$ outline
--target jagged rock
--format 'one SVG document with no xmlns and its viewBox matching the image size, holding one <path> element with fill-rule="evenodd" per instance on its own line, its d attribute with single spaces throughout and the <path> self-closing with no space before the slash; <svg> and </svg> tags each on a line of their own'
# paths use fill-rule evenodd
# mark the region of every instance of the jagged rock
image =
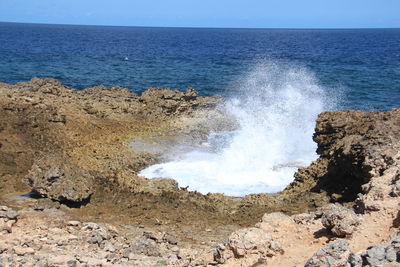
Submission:
<svg viewBox="0 0 400 267">
<path fill-rule="evenodd" d="M 331 242 L 325 247 L 317 251 L 312 257 L 312 258 L 307 261 L 305 267 L 328 267 L 345 266 L 349 259 L 351 252 L 349 249 L 349 245 L 347 241 L 341 240 Z"/>
<path fill-rule="evenodd" d="M 127 257 L 132 253 L 133 254 L 141 254 L 149 256 L 156 256 L 156 257 L 161 255 L 160 250 L 155 241 L 154 241 L 150 239 L 136 239 L 131 245 L 125 253 Z"/>
<path fill-rule="evenodd" d="M 17 222 L 18 212 L 6 206 L 0 206 L 0 233 L 3 232 L 11 233 L 12 231 L 12 226 Z"/>
<path fill-rule="evenodd" d="M 172 245 L 176 245 L 178 243 L 177 238 L 175 235 L 168 232 L 164 234 L 162 239 L 164 243 L 165 242 L 168 243 Z"/>
<path fill-rule="evenodd" d="M 107 97 L 116 98 L 123 97 L 126 99 L 135 100 L 138 98 L 136 94 L 132 91 L 127 88 L 125 88 L 118 86 L 110 87 L 108 88 L 102 85 L 98 85 L 100 86 L 89 87 L 91 88 L 86 88 L 82 91 L 86 94 L 92 95 L 90 96 L 93 97 L 98 97 L 102 98 Z"/>
<path fill-rule="evenodd" d="M 356 254 L 352 253 L 349 249 L 347 241 L 339 240 L 330 242 L 327 247 L 321 249 L 314 254 L 312 258 L 307 261 L 306 267 L 321 266 L 331 267 L 336 266 L 356 267 L 369 266 L 373 267 L 384 266 L 399 266 L 400 262 L 400 231 L 393 234 L 391 239 L 386 246 L 384 245 L 376 245 L 369 247 L 366 251 Z"/>
<path fill-rule="evenodd" d="M 322 216 L 322 224 L 335 236 L 340 237 L 344 237 L 350 235 L 355 231 L 357 226 L 360 224 L 360 220 L 353 210 L 348 209 L 338 205 L 333 204 L 326 207 Z"/>
<path fill-rule="evenodd" d="M 259 254 L 268 257 L 273 256 L 279 253 L 284 253 L 279 243 L 273 241 L 268 233 L 263 230 L 259 228 L 245 228 L 232 233 L 229 238 L 228 243 L 229 247 L 233 252 L 236 257 L 242 257 L 248 254 Z"/>
<path fill-rule="evenodd" d="M 309 212 L 311 213 L 304 213 L 293 215 L 292 218 L 295 223 L 304 225 L 311 224 L 315 218 L 316 217 L 315 213 Z"/>
<path fill-rule="evenodd" d="M 93 192 L 93 188 L 94 176 L 89 172 L 79 168 L 71 164 L 69 164 L 67 159 L 61 159 L 54 156 L 47 156 L 47 157 L 37 160 L 32 167 L 28 174 L 23 181 L 32 188 L 33 191 L 45 197 L 62 202 L 68 202 L 83 203 L 88 200 Z"/>
<path fill-rule="evenodd" d="M 391 196 L 394 197 L 399 197 L 400 195 L 400 171 L 399 169 L 394 177 L 393 177 L 392 181 L 392 185 Z"/>
<path fill-rule="evenodd" d="M 35 210 L 41 210 L 55 208 L 57 209 L 60 208 L 60 203 L 47 198 L 41 198 L 40 200 L 39 198 L 34 207 Z"/>
<path fill-rule="evenodd" d="M 358 255 L 362 258 L 363 266 L 369 266 L 373 267 L 384 266 L 400 266 L 400 231 L 396 231 L 392 236 L 390 240 L 386 246 L 382 245 L 375 245 L 370 247 L 364 252 Z"/>
<path fill-rule="evenodd" d="M 16 86 L 23 90 L 27 89 L 34 92 L 40 92 L 45 94 L 58 95 L 58 96 L 72 91 L 74 90 L 64 85 L 58 80 L 51 78 L 39 78 L 35 77 L 30 80 L 31 81 L 25 82 L 20 82 L 16 84 Z"/>
<path fill-rule="evenodd" d="M 163 89 L 151 88 L 142 93 L 142 94 L 138 101 L 142 102 L 147 108 L 141 112 L 144 114 L 154 116 L 168 115 L 177 114 L 175 113 L 181 114 L 194 109 L 206 108 L 215 107 L 221 100 L 221 98 L 217 96 L 211 97 L 198 97 L 198 92 L 192 88 L 187 89 L 185 92 L 175 90 Z"/>
</svg>

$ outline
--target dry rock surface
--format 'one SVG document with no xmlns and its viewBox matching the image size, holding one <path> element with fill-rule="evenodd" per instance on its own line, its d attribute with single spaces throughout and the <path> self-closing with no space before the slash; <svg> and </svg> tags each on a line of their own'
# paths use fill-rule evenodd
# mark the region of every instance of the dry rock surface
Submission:
<svg viewBox="0 0 400 267">
<path fill-rule="evenodd" d="M 53 79 L 34 78 L 30 81 L 11 85 L 0 82 L 0 266 L 287 266 L 399 266 L 400 186 L 400 109 L 381 112 L 342 111 L 321 113 L 317 119 L 314 137 L 320 157 L 308 167 L 299 169 L 293 182 L 283 191 L 274 195 L 260 194 L 249 195 L 239 199 L 217 194 L 204 195 L 182 188 L 172 179 L 147 179 L 136 174 L 149 165 L 163 160 L 153 143 L 169 152 L 169 144 L 196 145 L 203 141 L 209 132 L 236 128 L 235 122 L 224 110 L 222 97 L 201 97 L 192 87 L 183 92 L 166 89 L 149 89 L 138 96 L 127 88 L 98 86 L 79 91 L 68 87 Z"/>
<path fill-rule="evenodd" d="M 45 197 L 62 202 L 66 202 L 81 203 L 89 200 L 90 197 L 93 192 L 94 177 L 90 172 L 67 163 L 65 161 L 48 156 L 47 158 L 42 158 L 36 161 L 27 175 L 24 180 L 32 189 L 32 191 L 37 193 L 44 197 Z"/>
<path fill-rule="evenodd" d="M 136 227 L 128 225 L 117 226 L 103 223 L 85 222 L 70 220 L 62 211 L 55 209 L 46 209 L 42 211 L 36 211 L 32 209 L 23 209 L 17 212 L 7 207 L 1 206 L 2 211 L 15 223 L 10 224 L 10 228 L 0 234 L 0 266 L 189 266 L 194 262 L 197 254 L 204 251 L 204 256 L 208 248 L 194 248 L 182 246 L 178 247 L 179 244 L 171 233 L 165 232 L 157 232 L 141 227 Z"/>
</svg>

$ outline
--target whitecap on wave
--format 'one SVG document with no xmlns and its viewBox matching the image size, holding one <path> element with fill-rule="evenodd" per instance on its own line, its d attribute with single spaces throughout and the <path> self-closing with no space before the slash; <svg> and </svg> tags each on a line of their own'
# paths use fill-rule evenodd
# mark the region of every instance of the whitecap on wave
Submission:
<svg viewBox="0 0 400 267">
<path fill-rule="evenodd" d="M 241 79 L 233 89 L 237 93 L 235 97 L 226 102 L 226 111 L 237 119 L 239 126 L 237 130 L 229 132 L 212 133 L 199 149 L 194 148 L 178 155 L 166 162 L 149 166 L 138 174 L 150 178 L 166 177 L 176 179 L 180 186 L 204 193 L 217 192 L 232 196 L 241 196 L 251 193 L 273 193 L 284 189 L 293 179 L 293 175 L 298 167 L 310 164 L 317 156 L 315 152 L 316 146 L 312 139 L 316 118 L 319 113 L 330 108 L 332 104 L 328 105 L 326 91 L 319 85 L 317 80 L 311 72 L 303 68 L 290 66 L 268 62 L 256 66 Z"/>
</svg>

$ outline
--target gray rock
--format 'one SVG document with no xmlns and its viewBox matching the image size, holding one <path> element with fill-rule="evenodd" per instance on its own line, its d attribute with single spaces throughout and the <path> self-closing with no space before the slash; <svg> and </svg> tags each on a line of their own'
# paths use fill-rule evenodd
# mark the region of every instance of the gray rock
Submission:
<svg viewBox="0 0 400 267">
<path fill-rule="evenodd" d="M 91 235 L 89 239 L 88 240 L 89 243 L 94 244 L 98 244 L 100 245 L 103 241 L 104 239 L 105 241 L 104 234 L 103 236 L 100 232 L 96 231 L 93 231 L 92 233 L 91 231 Z"/>
<path fill-rule="evenodd" d="M 386 249 L 386 253 L 385 258 L 388 262 L 396 262 L 397 258 L 397 255 L 398 251 L 396 251 L 396 249 L 392 247 L 390 247 Z"/>
<path fill-rule="evenodd" d="M 8 209 L 5 214 L 8 219 L 12 220 L 16 220 L 18 215 L 18 212 L 12 209 Z"/>
<path fill-rule="evenodd" d="M 332 204 L 327 207 L 324 212 L 322 216 L 322 224 L 335 236 L 340 237 L 344 237 L 352 234 L 360 223 L 360 220 L 353 210 L 348 209 L 336 204 Z"/>
<path fill-rule="evenodd" d="M 160 250 L 155 241 L 150 239 L 136 239 L 131 245 L 125 253 L 125 254 L 127 258 L 130 253 L 137 254 L 142 254 L 148 256 L 157 256 L 155 257 L 161 256 Z"/>
<path fill-rule="evenodd" d="M 178 241 L 176 236 L 172 234 L 167 232 L 168 233 L 165 233 L 162 240 L 167 243 L 174 245 L 175 245 L 179 242 Z"/>
<path fill-rule="evenodd" d="M 306 267 L 319 266 L 337 266 L 356 267 L 367 266 L 371 267 L 386 266 L 400 266 L 400 230 L 392 235 L 391 239 L 386 246 L 380 245 L 371 246 L 364 252 L 357 254 L 351 253 L 348 248 L 348 244 L 346 241 L 340 240 L 329 243 L 327 247 L 321 249 L 307 262 Z"/>
<path fill-rule="evenodd" d="M 336 240 L 338 241 L 333 241 L 328 244 L 328 246 L 321 249 L 316 252 L 306 263 L 305 267 L 321 267 L 345 266 L 348 261 L 350 257 L 351 253 L 348 242 L 341 240 Z"/>
<path fill-rule="evenodd" d="M 104 250 L 105 251 L 111 252 L 115 252 L 116 250 L 116 248 L 110 243 L 112 242 L 107 241 L 104 245 L 103 251 Z"/>
<path fill-rule="evenodd" d="M 349 257 L 348 262 L 351 265 L 349 266 L 356 267 L 361 267 L 363 263 L 362 258 L 359 254 L 355 254 L 351 253 Z"/>
<path fill-rule="evenodd" d="M 363 260 L 364 265 L 371 266 L 371 267 L 380 266 L 387 266 L 391 263 L 392 263 L 396 262 L 400 264 L 400 255 L 399 251 L 394 248 L 390 245 L 386 248 L 380 245 L 376 245 L 368 248 L 365 252 L 361 254 L 361 256 Z"/>
<path fill-rule="evenodd" d="M 367 248 L 369 249 L 365 252 L 365 256 L 369 258 L 373 258 L 380 261 L 385 259 L 385 252 L 386 254 L 385 248 L 379 245 L 378 245 Z"/>
</svg>

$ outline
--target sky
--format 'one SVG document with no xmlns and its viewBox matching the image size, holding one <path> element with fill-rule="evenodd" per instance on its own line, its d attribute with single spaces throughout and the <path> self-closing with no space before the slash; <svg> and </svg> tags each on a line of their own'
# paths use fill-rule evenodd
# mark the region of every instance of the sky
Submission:
<svg viewBox="0 0 400 267">
<path fill-rule="evenodd" d="M 110 1 L 88 0 L 0 0 L 0 22 L 21 22 L 63 24 L 100 25 L 141 26 L 185 27 L 271 28 L 400 28 L 400 0 L 139 0 L 116 0 Z"/>
</svg>

